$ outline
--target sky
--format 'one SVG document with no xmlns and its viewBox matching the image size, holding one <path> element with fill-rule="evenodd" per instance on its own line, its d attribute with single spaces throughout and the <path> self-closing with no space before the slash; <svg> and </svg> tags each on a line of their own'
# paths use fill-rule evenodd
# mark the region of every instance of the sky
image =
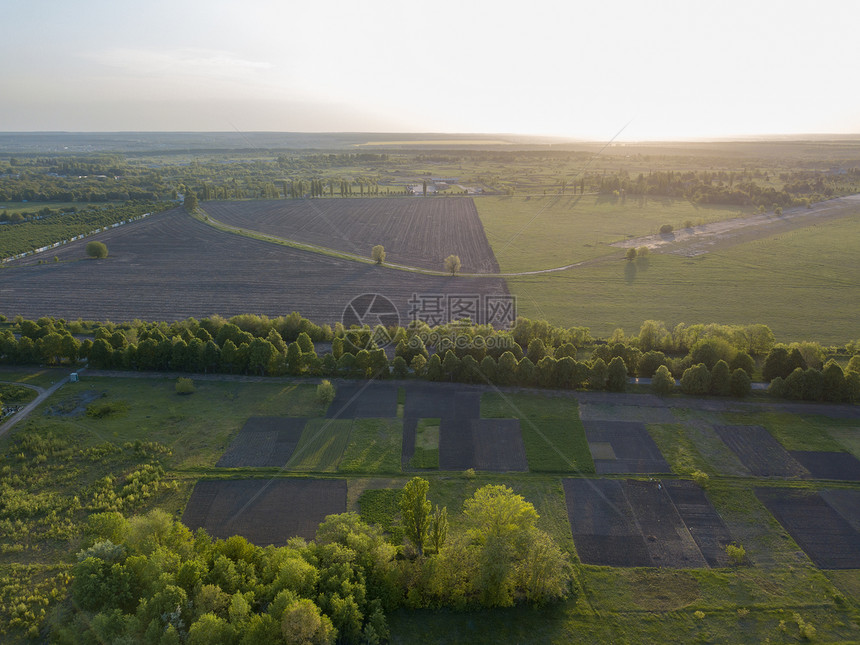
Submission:
<svg viewBox="0 0 860 645">
<path fill-rule="evenodd" d="M 805 2 L 758 0 L 670 1 L 442 0 L 419 4 L 399 1 L 191 0 L 104 1 L 0 0 L 0 131 L 234 131 L 518 133 L 599 140 L 657 140 L 813 133 L 860 133 L 860 37 L 860 3 L 848 0 Z"/>
</svg>

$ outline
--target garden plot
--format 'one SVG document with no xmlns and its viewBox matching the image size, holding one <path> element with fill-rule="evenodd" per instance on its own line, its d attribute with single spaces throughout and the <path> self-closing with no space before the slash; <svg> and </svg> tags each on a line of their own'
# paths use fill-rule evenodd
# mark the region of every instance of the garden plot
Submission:
<svg viewBox="0 0 860 645">
<path fill-rule="evenodd" d="M 216 465 L 218 467 L 283 467 L 290 459 L 301 437 L 307 419 L 301 418 L 267 417 L 252 417 L 245 424 Z"/>
<path fill-rule="evenodd" d="M 860 481 L 860 461 L 850 453 L 844 452 L 802 451 L 791 451 L 790 455 L 812 474 L 813 478 L 820 479 L 839 480 Z"/>
<path fill-rule="evenodd" d="M 666 407 L 627 405 L 618 405 L 602 403 L 588 403 L 582 402 L 579 406 L 580 418 L 584 421 L 606 420 L 611 421 L 634 421 L 648 424 L 665 423 L 675 423 L 677 419 L 670 409 Z"/>
<path fill-rule="evenodd" d="M 583 563 L 607 566 L 647 566 L 677 568 L 703 568 L 725 565 L 724 545 L 731 542 L 731 537 L 721 519 L 698 486 L 689 482 L 669 482 L 669 488 L 660 481 L 565 479 L 563 483 L 570 526 L 579 556 Z"/>
<path fill-rule="evenodd" d="M 404 408 L 404 418 L 410 419 L 417 418 L 457 418 L 466 420 L 480 418 L 480 410 L 481 390 L 461 385 L 432 383 L 434 384 L 410 384 L 406 389 L 406 398 Z"/>
<path fill-rule="evenodd" d="M 854 490 L 839 489 L 837 490 L 825 490 L 820 492 L 821 497 L 849 523 L 856 531 L 860 532 L 860 491 Z"/>
<path fill-rule="evenodd" d="M 587 439 L 595 465 L 595 470 L 598 474 L 621 473 L 669 473 L 671 469 L 647 431 L 644 423 L 625 421 L 589 420 L 583 422 Z"/>
<path fill-rule="evenodd" d="M 452 420 L 443 418 L 440 425 L 439 446 L 439 469 L 444 470 L 464 470 L 470 468 L 494 472 L 527 471 L 528 465 L 518 419 L 474 419 L 467 421 L 460 419 Z"/>
<path fill-rule="evenodd" d="M 715 426 L 714 429 L 723 441 L 738 457 L 753 475 L 764 477 L 800 477 L 809 476 L 809 472 L 791 456 L 775 438 L 763 426 Z"/>
<path fill-rule="evenodd" d="M 757 488 L 754 492 L 757 497 L 777 519 L 807 555 L 818 567 L 826 569 L 853 569 L 860 568 L 860 532 L 836 510 L 820 494 L 808 491 L 767 488 Z M 850 499 L 843 503 L 843 510 L 855 510 L 858 505 L 857 500 Z"/>
<path fill-rule="evenodd" d="M 684 480 L 664 480 L 663 485 L 683 521 L 696 543 L 702 555 L 710 567 L 722 567 L 731 564 L 724 548 L 733 542 L 732 537 L 724 522 L 699 486 L 692 482 Z"/>
<path fill-rule="evenodd" d="M 328 515 L 346 512 L 347 484 L 345 480 L 276 479 L 271 480 L 256 479 L 248 480 L 199 481 L 193 490 L 182 519 L 183 523 L 193 530 L 203 527 L 212 537 L 225 538 L 238 533 L 259 546 L 271 545 L 284 546 L 291 537 L 298 536 L 309 540 L 314 537 L 318 526 Z"/>
<path fill-rule="evenodd" d="M 362 382 L 344 382 L 337 385 L 335 398 L 328 408 L 327 418 L 349 419 L 366 418 L 391 418 L 397 416 L 397 388 L 394 384 L 378 381 L 366 381 Z"/>
</svg>

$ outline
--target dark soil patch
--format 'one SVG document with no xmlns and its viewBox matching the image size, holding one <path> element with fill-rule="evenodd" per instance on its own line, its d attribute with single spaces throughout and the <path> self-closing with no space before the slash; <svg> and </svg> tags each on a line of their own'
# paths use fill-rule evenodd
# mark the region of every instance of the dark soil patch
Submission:
<svg viewBox="0 0 860 645">
<path fill-rule="evenodd" d="M 829 490 L 821 491 L 820 496 L 849 523 L 856 531 L 860 532 L 860 491 L 840 489 L 838 490 Z"/>
<path fill-rule="evenodd" d="M 662 482 L 658 481 L 566 479 L 563 483 L 569 520 L 575 544 L 581 560 L 585 563 L 608 566 L 647 566 L 677 568 L 704 568 L 710 566 L 725 566 L 727 559 L 723 549 L 732 539 L 726 527 L 700 488 L 691 482 L 681 481 Z"/>
<path fill-rule="evenodd" d="M 223 538 L 238 534 L 259 546 L 271 545 L 284 546 L 291 537 L 298 536 L 312 540 L 320 523 L 329 515 L 346 512 L 347 484 L 345 480 L 278 479 L 273 480 L 249 480 L 199 481 L 193 490 L 182 519 L 183 523 L 193 530 L 203 527 L 212 537 Z"/>
<path fill-rule="evenodd" d="M 693 482 L 682 480 L 663 481 L 664 488 L 674 504 L 681 518 L 695 541 L 701 553 L 710 567 L 723 567 L 731 564 L 724 548 L 733 542 L 731 534 L 723 521 L 700 487 Z"/>
<path fill-rule="evenodd" d="M 860 419 L 860 406 L 855 405 L 816 403 L 809 403 L 785 403 L 777 405 L 777 409 L 793 414 L 804 415 L 817 415 L 837 419 Z"/>
<path fill-rule="evenodd" d="M 465 420 L 449 417 L 442 417 L 440 425 L 439 448 L 439 470 L 454 470 L 459 471 L 474 467 L 475 459 L 475 443 L 470 420 Z"/>
<path fill-rule="evenodd" d="M 802 451 L 791 451 L 790 455 L 812 474 L 813 478 L 820 479 L 860 481 L 860 461 L 850 453 L 844 452 Z"/>
<path fill-rule="evenodd" d="M 474 445 L 474 468 L 478 470 L 498 472 L 528 471 L 528 464 L 520 428 L 520 423 L 518 419 L 484 419 L 472 421 L 472 430 Z"/>
<path fill-rule="evenodd" d="M 46 416 L 76 417 L 85 415 L 89 404 L 103 397 L 105 393 L 92 390 L 88 390 L 68 398 L 64 399 L 56 404 L 47 408 L 44 413 Z"/>
<path fill-rule="evenodd" d="M 220 467 L 283 467 L 290 459 L 300 439 L 306 422 L 305 418 L 265 417 L 251 417 L 215 466 Z"/>
<path fill-rule="evenodd" d="M 626 567 L 649 566 L 653 564 L 620 480 L 564 479 L 563 484 L 568 514 L 574 541 L 580 560 L 586 564 Z"/>
<path fill-rule="evenodd" d="M 783 447 L 763 426 L 715 426 L 714 429 L 723 441 L 738 457 L 753 475 L 763 477 L 801 477 L 808 476 L 809 472 L 794 459 Z"/>
<path fill-rule="evenodd" d="M 594 459 L 595 470 L 598 474 L 617 473 L 669 473 L 671 469 L 647 431 L 644 422 L 589 420 L 583 422 L 586 432 L 586 437 Z"/>
<path fill-rule="evenodd" d="M 365 381 L 354 383 L 342 383 L 337 386 L 335 399 L 329 407 L 326 416 L 330 418 L 346 419 L 367 418 L 392 418 L 397 416 L 397 388 L 394 384 L 378 381 Z"/>
<path fill-rule="evenodd" d="M 807 555 L 818 567 L 826 569 L 853 569 L 860 568 L 860 533 L 818 493 L 785 489 L 757 488 L 755 494 L 793 538 Z"/>
<path fill-rule="evenodd" d="M 708 565 L 661 482 L 626 480 L 625 487 L 627 496 L 639 525 L 654 566 L 677 568 L 703 568 Z"/>
<path fill-rule="evenodd" d="M 411 418 L 403 420 L 403 433 L 401 459 L 401 467 L 405 472 L 408 468 L 408 465 L 414 454 L 416 443 L 416 434 L 418 422 L 418 418 Z"/>
<path fill-rule="evenodd" d="M 406 388 L 406 397 L 404 407 L 404 418 L 459 418 L 464 420 L 480 418 L 480 407 L 481 391 L 467 386 L 443 383 L 411 384 Z"/>
</svg>

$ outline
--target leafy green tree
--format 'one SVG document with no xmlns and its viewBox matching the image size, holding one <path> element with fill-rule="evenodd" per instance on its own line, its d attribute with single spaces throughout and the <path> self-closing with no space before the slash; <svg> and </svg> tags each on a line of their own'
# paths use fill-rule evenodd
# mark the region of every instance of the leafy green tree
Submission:
<svg viewBox="0 0 860 645">
<path fill-rule="evenodd" d="M 598 358 L 592 362 L 589 371 L 588 382 L 590 389 L 604 389 L 606 385 L 606 381 L 608 377 L 608 368 L 605 362 L 602 358 Z"/>
<path fill-rule="evenodd" d="M 698 395 L 707 394 L 710 388 L 710 383 L 711 377 L 708 369 L 702 362 L 685 370 L 680 383 L 682 391 L 686 394 Z"/>
<path fill-rule="evenodd" d="M 625 256 L 625 260 L 631 261 L 635 259 L 637 255 L 637 252 L 635 248 L 632 247 L 627 249 Z"/>
<path fill-rule="evenodd" d="M 528 345 L 527 354 L 528 358 L 534 363 L 536 364 L 548 354 L 544 342 L 539 338 L 535 338 L 530 341 Z"/>
<path fill-rule="evenodd" d="M 337 633 L 329 617 L 321 613 L 319 608 L 311 600 L 304 598 L 296 601 L 284 611 L 281 624 L 284 641 L 290 645 L 332 645 L 336 642 Z"/>
<path fill-rule="evenodd" d="M 731 375 L 729 366 L 725 361 L 721 359 L 714 366 L 711 372 L 710 392 L 715 395 L 722 396 L 728 396 L 730 393 L 730 385 Z"/>
<path fill-rule="evenodd" d="M 451 276 L 455 276 L 459 271 L 461 267 L 461 263 L 460 258 L 456 255 L 449 255 L 444 262 L 444 268 L 446 272 L 450 272 Z"/>
<path fill-rule="evenodd" d="M 371 259 L 378 265 L 382 265 L 385 261 L 386 254 L 383 245 L 376 245 L 372 247 Z"/>
<path fill-rule="evenodd" d="M 447 507 L 440 508 L 437 504 L 434 508 L 433 516 L 431 519 L 431 524 L 429 536 L 429 543 L 432 547 L 435 553 L 439 553 L 444 545 L 448 535 L 449 525 L 447 511 Z"/>
<path fill-rule="evenodd" d="M 738 352 L 734 359 L 730 362 L 730 369 L 733 371 L 737 369 L 743 369 L 751 379 L 755 369 L 755 360 L 746 352 Z"/>
<path fill-rule="evenodd" d="M 203 615 L 196 621 L 191 626 L 188 633 L 187 645 L 229 645 L 235 641 L 236 635 L 233 626 L 224 619 L 210 613 Z"/>
<path fill-rule="evenodd" d="M 392 363 L 392 371 L 395 378 L 401 379 L 407 377 L 409 372 L 409 367 L 406 362 L 402 356 L 396 356 Z"/>
<path fill-rule="evenodd" d="M 516 381 L 521 385 L 529 386 L 530 385 L 534 385 L 536 381 L 536 368 L 533 362 L 528 357 L 524 357 L 517 365 L 516 372 Z"/>
<path fill-rule="evenodd" d="M 652 378 L 651 386 L 654 393 L 660 396 L 665 396 L 671 393 L 675 386 L 675 381 L 668 368 L 666 365 L 660 365 L 657 369 Z"/>
<path fill-rule="evenodd" d="M 404 488 L 400 500 L 401 519 L 404 529 L 404 534 L 415 547 L 421 556 L 424 552 L 424 548 L 429 536 L 432 522 L 431 517 L 431 505 L 427 498 L 427 493 L 429 489 L 429 481 L 419 477 L 414 477 Z"/>
<path fill-rule="evenodd" d="M 702 339 L 695 343 L 690 352 L 693 364 L 703 363 L 710 371 L 714 366 L 720 359 L 729 364 L 738 352 L 729 342 L 722 338 L 716 337 Z"/>
<path fill-rule="evenodd" d="M 742 398 L 748 396 L 751 391 L 751 381 L 750 377 L 746 371 L 740 368 L 736 368 L 731 374 L 729 386 L 730 392 L 733 397 Z"/>
<path fill-rule="evenodd" d="M 627 381 L 627 368 L 622 357 L 617 356 L 610 361 L 607 372 L 607 381 L 606 386 L 609 391 L 618 392 L 622 392 L 626 389 Z"/>
<path fill-rule="evenodd" d="M 184 202 L 183 204 L 187 212 L 193 214 L 197 209 L 199 205 L 198 201 L 198 197 L 195 191 L 189 188 L 186 191 L 184 195 Z"/>
<path fill-rule="evenodd" d="M 824 367 L 822 374 L 823 400 L 834 402 L 843 401 L 846 397 L 846 390 L 845 375 L 841 367 L 835 360 L 831 359 Z"/>
<path fill-rule="evenodd" d="M 323 379 L 316 389 L 316 397 L 318 402 L 324 405 L 329 405 L 334 399 L 336 394 L 334 385 L 328 379 Z"/>
<path fill-rule="evenodd" d="M 637 365 L 637 376 L 645 378 L 649 378 L 653 376 L 659 367 L 666 364 L 666 358 L 664 353 L 660 351 L 650 350 L 642 355 Z"/>
<path fill-rule="evenodd" d="M 108 250 L 106 245 L 102 242 L 96 241 L 92 241 L 86 245 L 85 249 L 87 256 L 98 259 L 103 259 L 108 257 Z"/>
</svg>

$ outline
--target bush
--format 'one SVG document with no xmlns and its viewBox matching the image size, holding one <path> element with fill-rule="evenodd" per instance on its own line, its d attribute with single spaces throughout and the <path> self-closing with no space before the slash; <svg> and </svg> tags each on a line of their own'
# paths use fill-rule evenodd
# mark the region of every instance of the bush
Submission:
<svg viewBox="0 0 860 645">
<path fill-rule="evenodd" d="M 744 547 L 736 544 L 728 544 L 725 548 L 726 553 L 733 565 L 738 566 L 744 563 L 746 558 L 746 555 Z"/>
<path fill-rule="evenodd" d="M 696 470 L 691 473 L 691 476 L 695 483 L 702 488 L 706 487 L 709 481 L 709 475 L 701 470 Z"/>
<path fill-rule="evenodd" d="M 663 234 L 667 234 L 672 233 L 674 229 L 672 225 L 670 224 L 665 224 L 660 227 L 660 233 Z"/>
<path fill-rule="evenodd" d="M 652 389 L 655 394 L 662 396 L 670 394 L 674 388 L 675 382 L 673 377 L 665 365 L 661 365 L 656 371 L 652 379 Z"/>
<path fill-rule="evenodd" d="M 175 389 L 176 393 L 182 395 L 187 395 L 195 392 L 195 387 L 192 379 L 180 377 L 176 380 Z"/>
<path fill-rule="evenodd" d="M 334 400 L 336 392 L 334 387 L 329 380 L 325 379 L 317 386 L 316 393 L 317 402 L 326 405 L 330 404 Z"/>
<path fill-rule="evenodd" d="M 732 396 L 738 398 L 745 398 L 751 391 L 751 380 L 747 372 L 740 368 L 736 368 L 731 375 L 729 385 L 729 389 Z"/>
<path fill-rule="evenodd" d="M 382 265 L 384 263 L 386 255 L 383 245 L 376 245 L 372 247 L 372 252 L 371 256 L 373 261 L 378 265 Z"/>
<path fill-rule="evenodd" d="M 118 401 L 107 401 L 94 403 L 87 406 L 85 414 L 89 417 L 98 419 L 117 414 L 121 414 L 127 412 L 129 408 L 127 401 L 120 400 Z"/>
<path fill-rule="evenodd" d="M 681 379 L 681 389 L 686 394 L 700 395 L 708 393 L 710 386 L 711 377 L 707 367 L 701 363 L 693 367 L 686 369 Z"/>
<path fill-rule="evenodd" d="M 108 250 L 105 244 L 101 242 L 93 241 L 87 244 L 85 249 L 88 256 L 98 259 L 102 259 L 108 257 Z"/>
</svg>

